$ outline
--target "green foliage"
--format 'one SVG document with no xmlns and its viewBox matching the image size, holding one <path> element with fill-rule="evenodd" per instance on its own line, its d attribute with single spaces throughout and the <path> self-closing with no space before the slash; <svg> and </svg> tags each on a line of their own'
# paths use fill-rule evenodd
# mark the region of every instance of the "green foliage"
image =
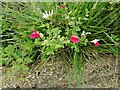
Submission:
<svg viewBox="0 0 120 90">
<path fill-rule="evenodd" d="M 61 8 L 62 3 L 55 2 L 50 3 L 48 2 L 44 3 L 46 2 L 18 3 L 10 3 L 7 2 L 2 4 L 3 5 L 2 20 L 2 31 L 0 31 L 2 39 L 1 41 L 3 44 L 2 43 L 3 50 L 0 55 L 1 55 L 2 64 L 5 66 L 10 67 L 12 71 L 16 72 L 21 71 L 29 71 L 30 69 L 28 65 L 33 63 L 37 60 L 46 60 L 47 57 L 51 55 L 57 55 L 58 51 L 59 52 L 62 48 L 63 50 L 67 48 L 71 52 L 71 56 L 73 56 L 76 51 L 77 55 L 81 55 L 85 50 L 95 46 L 90 43 L 90 41 L 94 39 L 100 39 L 100 47 L 95 48 L 101 53 L 105 53 L 108 52 L 117 55 L 117 51 L 116 51 L 119 40 L 120 42 L 119 31 L 119 26 L 120 18 L 119 20 L 120 10 L 119 3 L 114 3 L 88 2 L 85 3 L 81 2 L 74 2 L 76 3 L 70 2 L 64 2 L 65 8 Z M 40 38 L 30 39 L 29 35 L 32 33 L 32 30 L 38 30 L 40 34 Z M 79 42 L 76 48 L 76 43 L 70 42 L 70 38 L 73 34 L 77 35 L 79 38 Z M 53 15 L 47 19 L 44 19 L 42 13 L 45 13 L 45 11 L 50 11 L 50 13 L 52 9 L 53 11 Z M 87 35 L 85 38 L 81 38 L 81 34 L 83 30 L 87 32 L 91 32 L 91 35 Z M 78 62 L 80 60 L 75 61 L 75 66 L 77 63 L 78 68 L 83 66 L 79 66 Z M 78 57 L 75 53 L 75 58 Z M 76 58 L 79 59 L 81 58 Z"/>
</svg>

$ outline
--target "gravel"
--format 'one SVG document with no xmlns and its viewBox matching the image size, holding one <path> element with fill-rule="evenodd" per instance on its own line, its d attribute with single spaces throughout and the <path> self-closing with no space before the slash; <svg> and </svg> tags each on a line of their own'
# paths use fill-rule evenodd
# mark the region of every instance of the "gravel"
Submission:
<svg viewBox="0 0 120 90">
<path fill-rule="evenodd" d="M 56 61 L 53 65 L 53 62 L 51 61 L 47 62 L 42 68 L 40 67 L 38 67 L 35 71 L 35 67 L 32 67 L 32 68 L 28 75 L 23 80 L 19 80 L 19 79 L 15 77 L 11 79 L 7 79 L 7 75 L 5 73 L 3 74 L 4 78 L 3 77 L 2 84 L 3 88 L 37 88 L 53 88 L 51 87 L 63 88 L 68 87 L 68 81 L 71 80 L 71 84 L 70 87 L 73 88 L 77 87 L 77 85 L 82 87 L 85 88 L 105 88 L 103 87 L 110 88 L 119 87 L 118 82 L 119 82 L 118 79 L 120 76 L 115 72 L 116 66 L 116 61 L 115 57 L 111 56 L 108 56 L 104 57 L 99 60 L 92 60 L 86 63 L 83 70 L 83 80 L 84 80 L 82 85 L 78 85 L 80 84 L 75 80 L 72 71 L 72 67 L 70 71 L 71 73 L 71 79 L 68 78 L 67 69 L 65 65 L 62 64 L 64 63 L 60 61 Z M 1 78 L 1 74 L 0 76 Z"/>
</svg>

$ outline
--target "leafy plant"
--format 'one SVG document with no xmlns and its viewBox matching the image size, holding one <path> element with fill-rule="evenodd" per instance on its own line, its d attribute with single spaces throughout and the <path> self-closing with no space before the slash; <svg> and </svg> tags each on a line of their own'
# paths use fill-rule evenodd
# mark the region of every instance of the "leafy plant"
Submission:
<svg viewBox="0 0 120 90">
<path fill-rule="evenodd" d="M 25 75 L 30 69 L 27 65 L 34 63 L 35 63 L 38 59 L 40 63 L 41 60 L 47 60 L 48 56 L 53 56 L 58 57 L 58 52 L 62 53 L 61 50 L 65 51 L 66 50 L 70 51 L 69 55 L 69 59 L 72 63 L 74 67 L 74 69 L 75 77 L 78 74 L 82 75 L 82 67 L 84 63 L 85 58 L 82 57 L 84 56 L 86 51 L 89 50 L 92 52 L 91 48 L 93 48 L 97 50 L 96 52 L 103 53 L 111 53 L 117 56 L 118 51 L 117 53 L 118 42 L 120 41 L 119 32 L 119 21 L 120 10 L 119 3 L 111 2 L 85 2 L 87 3 L 81 2 L 66 2 L 62 3 L 56 2 L 49 3 L 51 2 L 42 2 L 20 3 L 11 3 L 5 2 L 7 3 L 2 3 L 3 8 L 2 17 L 2 31 L 0 31 L 0 37 L 2 37 L 1 43 L 2 41 L 3 45 L 2 43 L 3 50 L 0 54 L 1 55 L 2 65 L 3 65 L 12 69 L 11 70 L 15 73 L 23 71 L 24 71 Z M 82 34 L 82 32 L 85 31 L 84 36 L 83 38 Z M 88 36 L 86 32 L 92 33 Z M 71 40 L 71 38 L 78 40 L 78 41 Z M 94 39 L 98 41 L 93 42 Z M 100 47 L 95 47 L 95 46 L 99 46 Z M 88 57 L 90 56 L 85 56 Z"/>
</svg>

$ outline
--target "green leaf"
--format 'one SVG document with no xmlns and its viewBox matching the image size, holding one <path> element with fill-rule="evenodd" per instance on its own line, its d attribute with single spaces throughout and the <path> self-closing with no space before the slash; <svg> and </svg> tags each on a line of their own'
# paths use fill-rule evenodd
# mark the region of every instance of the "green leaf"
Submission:
<svg viewBox="0 0 120 90">
<path fill-rule="evenodd" d="M 75 47 L 75 52 L 79 52 L 79 47 L 77 47 L 79 46 Z"/>
<path fill-rule="evenodd" d="M 70 42 L 70 40 L 67 40 L 62 43 L 69 44 Z"/>
<path fill-rule="evenodd" d="M 63 45 L 57 44 L 56 43 L 55 49 L 61 48 L 62 46 Z"/>
<path fill-rule="evenodd" d="M 27 56 L 24 60 L 24 63 L 27 64 L 32 63 L 34 61 L 32 60 L 28 57 Z"/>
<path fill-rule="evenodd" d="M 76 31 L 80 31 L 81 29 L 77 26 L 75 26 L 72 28 Z"/>
<path fill-rule="evenodd" d="M 85 47 L 87 45 L 88 39 L 85 39 L 84 42 Z"/>
<path fill-rule="evenodd" d="M 64 41 L 65 37 L 61 37 L 60 40 L 62 43 Z"/>
<path fill-rule="evenodd" d="M 46 53 L 47 55 L 54 54 L 54 49 L 55 47 L 50 46 L 52 47 L 47 47 L 46 49 Z"/>
<path fill-rule="evenodd" d="M 35 42 L 34 43 L 35 43 L 35 45 L 40 45 L 42 43 L 39 41 L 39 39 L 35 39 Z M 30 45 L 30 44 L 29 44 Z M 29 46 L 30 47 L 30 46 Z"/>
<path fill-rule="evenodd" d="M 45 26 L 47 25 L 43 24 L 39 27 L 47 27 Z"/>
<path fill-rule="evenodd" d="M 17 54 L 16 51 L 13 55 L 14 58 L 17 59 L 21 56 L 21 54 Z M 20 52 L 19 51 L 19 53 L 20 53 Z"/>
<path fill-rule="evenodd" d="M 75 22 L 73 21 L 71 21 L 67 24 L 74 26 L 75 26 Z"/>
<path fill-rule="evenodd" d="M 49 28 L 49 23 L 45 23 L 47 24 L 43 24 L 39 27 L 45 27 Z"/>
<path fill-rule="evenodd" d="M 69 20 L 70 18 L 71 17 L 67 15 L 66 14 L 65 19 Z"/>
<path fill-rule="evenodd" d="M 53 47 L 57 44 L 57 40 L 52 40 L 51 45 L 49 45 Z"/>
<path fill-rule="evenodd" d="M 75 17 L 71 17 L 71 20 L 75 20 Z"/>
<path fill-rule="evenodd" d="M 12 55 L 14 53 L 14 49 L 12 45 L 8 45 L 4 50 L 5 50 L 5 53 L 9 54 L 7 55 Z"/>
<path fill-rule="evenodd" d="M 55 35 L 57 35 L 62 31 L 57 28 L 55 28 L 50 31 Z"/>
<path fill-rule="evenodd" d="M 21 66 L 17 64 L 15 64 L 10 68 L 15 72 L 16 72 L 20 70 L 21 68 Z"/>
<path fill-rule="evenodd" d="M 49 43 L 49 41 L 48 40 L 44 40 L 41 45 L 45 45 Z"/>
<path fill-rule="evenodd" d="M 22 65 L 22 70 L 24 71 L 28 71 L 29 69 L 29 67 L 25 65 Z"/>
<path fill-rule="evenodd" d="M 21 58 L 19 58 L 16 60 L 18 64 L 23 63 L 23 59 Z"/>
</svg>

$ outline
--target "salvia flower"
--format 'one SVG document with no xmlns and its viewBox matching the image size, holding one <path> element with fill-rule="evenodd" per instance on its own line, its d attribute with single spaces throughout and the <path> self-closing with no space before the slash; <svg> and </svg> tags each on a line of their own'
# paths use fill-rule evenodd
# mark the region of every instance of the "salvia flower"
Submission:
<svg viewBox="0 0 120 90">
<path fill-rule="evenodd" d="M 61 8 L 65 9 L 65 5 L 61 5 Z"/>
<path fill-rule="evenodd" d="M 93 42 L 96 47 L 98 47 L 100 45 L 98 41 L 99 41 L 99 39 L 95 39 L 92 41 L 90 42 Z"/>
<path fill-rule="evenodd" d="M 38 31 L 37 31 L 32 30 L 32 34 L 30 34 L 30 38 L 32 39 L 41 37 L 40 36 Z"/>
<path fill-rule="evenodd" d="M 73 43 L 78 43 L 79 41 L 79 40 L 78 36 L 74 35 L 72 35 L 70 39 L 70 41 L 75 42 Z"/>
<path fill-rule="evenodd" d="M 83 31 L 81 35 L 82 38 L 86 37 L 85 36 L 85 31 Z"/>
<path fill-rule="evenodd" d="M 49 12 L 45 11 L 46 12 L 41 14 L 43 14 L 43 18 L 47 19 L 51 16 L 53 15 L 53 10 L 50 11 L 52 12 L 48 11 Z"/>
<path fill-rule="evenodd" d="M 91 32 L 87 32 L 85 33 L 84 29 L 81 35 L 82 39 L 83 38 L 88 34 L 91 34 Z"/>
</svg>

